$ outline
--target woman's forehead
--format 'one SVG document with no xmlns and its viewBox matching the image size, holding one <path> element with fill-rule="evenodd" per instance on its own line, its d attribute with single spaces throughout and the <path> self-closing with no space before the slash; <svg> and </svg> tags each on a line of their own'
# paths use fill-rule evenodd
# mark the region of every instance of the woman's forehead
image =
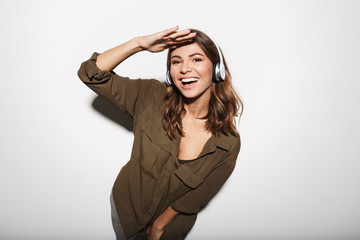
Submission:
<svg viewBox="0 0 360 240">
<path fill-rule="evenodd" d="M 204 52 L 201 47 L 200 47 L 198 43 L 194 42 L 196 43 L 192 43 L 178 47 L 171 52 L 171 56 L 176 56 L 174 55 L 181 57 L 186 57 L 188 56 L 193 55 L 196 53 L 198 53 L 202 55 L 206 56 Z"/>
</svg>

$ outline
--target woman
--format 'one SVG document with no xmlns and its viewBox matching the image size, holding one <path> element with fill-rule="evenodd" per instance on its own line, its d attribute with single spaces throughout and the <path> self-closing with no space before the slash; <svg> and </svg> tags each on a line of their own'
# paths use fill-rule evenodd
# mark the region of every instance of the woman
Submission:
<svg viewBox="0 0 360 240">
<path fill-rule="evenodd" d="M 178 31 L 178 26 L 148 36 L 136 37 L 125 43 L 100 54 L 95 53 L 81 65 L 78 74 L 81 80 L 98 94 L 109 100 L 134 119 L 134 142 L 130 161 L 122 168 L 115 182 L 111 196 L 113 224 L 117 239 L 184 239 L 194 224 L 198 213 L 218 191 L 233 171 L 240 147 L 240 139 L 234 124 L 235 117 L 243 104 L 232 87 L 231 77 L 223 60 L 220 51 L 210 38 L 198 30 L 186 30 Z M 167 64 L 168 69 L 167 78 L 168 85 L 153 79 L 146 80 L 142 79 L 132 80 L 119 76 L 112 71 L 115 67 L 130 56 L 141 51 L 160 52 L 169 48 Z"/>
</svg>

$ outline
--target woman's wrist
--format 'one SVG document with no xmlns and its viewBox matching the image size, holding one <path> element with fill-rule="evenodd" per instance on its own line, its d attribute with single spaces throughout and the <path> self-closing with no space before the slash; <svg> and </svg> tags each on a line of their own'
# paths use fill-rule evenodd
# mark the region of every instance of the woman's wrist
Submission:
<svg viewBox="0 0 360 240">
<path fill-rule="evenodd" d="M 141 51 L 146 50 L 141 44 L 142 37 L 135 37 L 129 41 L 132 42 L 134 47 L 134 51 L 136 52 L 140 52 Z"/>
<path fill-rule="evenodd" d="M 140 42 L 140 37 L 134 37 L 124 44 L 125 45 L 126 45 L 129 52 L 128 51 L 129 56 L 130 56 L 141 51 L 145 50 L 145 49 L 141 47 Z"/>
<path fill-rule="evenodd" d="M 165 224 L 160 221 L 158 220 L 160 219 L 156 219 L 154 222 L 152 227 L 156 229 L 158 231 L 163 231 L 164 227 L 165 229 Z"/>
<path fill-rule="evenodd" d="M 176 217 L 179 213 L 173 209 L 170 206 L 154 221 L 153 226 L 157 231 L 163 231 L 164 228 Z"/>
</svg>

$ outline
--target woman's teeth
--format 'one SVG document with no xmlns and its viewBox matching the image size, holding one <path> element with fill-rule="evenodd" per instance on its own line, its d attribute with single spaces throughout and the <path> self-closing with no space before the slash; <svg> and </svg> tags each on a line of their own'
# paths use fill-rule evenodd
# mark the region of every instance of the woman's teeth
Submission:
<svg viewBox="0 0 360 240">
<path fill-rule="evenodd" d="M 181 82 L 184 84 L 193 83 L 191 82 L 196 82 L 200 79 L 196 78 L 183 78 L 185 79 L 181 79 Z"/>
</svg>

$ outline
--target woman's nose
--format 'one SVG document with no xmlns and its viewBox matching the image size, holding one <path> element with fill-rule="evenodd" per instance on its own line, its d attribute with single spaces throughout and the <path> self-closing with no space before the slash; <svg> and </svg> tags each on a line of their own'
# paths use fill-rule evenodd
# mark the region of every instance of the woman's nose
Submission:
<svg viewBox="0 0 360 240">
<path fill-rule="evenodd" d="M 191 72 L 192 68 L 191 70 L 191 65 L 188 61 L 184 61 L 181 66 L 181 72 L 182 74 L 186 74 L 187 72 Z"/>
</svg>

